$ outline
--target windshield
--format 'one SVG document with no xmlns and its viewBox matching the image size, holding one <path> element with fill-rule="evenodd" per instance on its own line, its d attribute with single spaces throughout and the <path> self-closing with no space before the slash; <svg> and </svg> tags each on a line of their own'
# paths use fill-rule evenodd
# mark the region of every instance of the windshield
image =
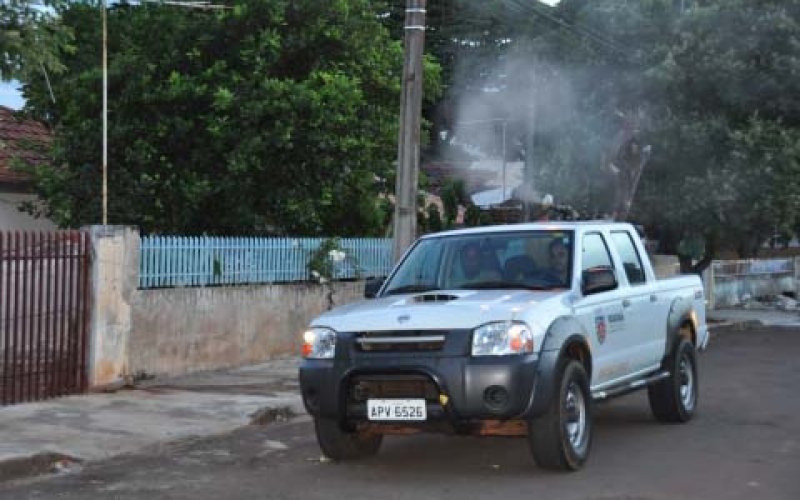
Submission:
<svg viewBox="0 0 800 500">
<path fill-rule="evenodd" d="M 539 230 L 517 232 L 444 236 L 419 240 L 385 285 L 383 295 L 450 289 L 523 289 L 544 290 L 570 287 L 573 249 L 573 231 Z"/>
</svg>

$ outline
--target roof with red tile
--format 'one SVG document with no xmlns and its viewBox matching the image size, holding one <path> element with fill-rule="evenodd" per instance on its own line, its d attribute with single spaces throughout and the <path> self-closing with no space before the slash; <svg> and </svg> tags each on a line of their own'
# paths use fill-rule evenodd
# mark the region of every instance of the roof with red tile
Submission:
<svg viewBox="0 0 800 500">
<path fill-rule="evenodd" d="M 34 120 L 20 117 L 16 112 L 4 106 L 0 106 L 0 183 L 21 183 L 26 181 L 30 178 L 25 174 L 12 170 L 11 166 L 14 159 L 18 159 L 33 164 L 41 164 L 47 162 L 46 148 L 52 143 L 52 134 L 44 125 Z"/>
</svg>

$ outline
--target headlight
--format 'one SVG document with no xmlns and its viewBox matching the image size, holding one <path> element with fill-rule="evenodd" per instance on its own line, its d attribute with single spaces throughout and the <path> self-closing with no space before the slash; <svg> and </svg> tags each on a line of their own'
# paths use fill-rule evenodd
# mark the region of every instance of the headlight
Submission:
<svg viewBox="0 0 800 500">
<path fill-rule="evenodd" d="M 473 331 L 472 356 L 505 355 L 528 353 L 533 352 L 533 336 L 531 330 L 523 323 L 500 322 L 486 324 Z"/>
<path fill-rule="evenodd" d="M 308 330 L 303 334 L 303 342 L 302 353 L 305 358 L 318 359 L 332 359 L 335 353 L 336 337 L 336 333 L 332 329 L 316 327 Z"/>
</svg>

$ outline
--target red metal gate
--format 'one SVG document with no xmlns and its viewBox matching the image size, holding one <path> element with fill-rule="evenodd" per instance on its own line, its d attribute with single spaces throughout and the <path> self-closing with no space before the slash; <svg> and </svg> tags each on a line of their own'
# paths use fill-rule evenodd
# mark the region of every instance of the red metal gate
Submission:
<svg viewBox="0 0 800 500">
<path fill-rule="evenodd" d="M 77 231 L 39 232 L 0 232 L 0 378 L 0 404 L 5 405 L 33 401 L 82 392 L 87 389 L 87 366 L 89 307 L 89 234 Z"/>
</svg>

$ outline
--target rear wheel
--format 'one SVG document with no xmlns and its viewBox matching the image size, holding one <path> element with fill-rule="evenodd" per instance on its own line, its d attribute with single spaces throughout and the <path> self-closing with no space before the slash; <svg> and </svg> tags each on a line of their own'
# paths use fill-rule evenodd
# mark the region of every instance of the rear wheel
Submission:
<svg viewBox="0 0 800 500">
<path fill-rule="evenodd" d="M 588 377 L 582 364 L 576 360 L 564 359 L 559 364 L 559 378 L 556 392 L 547 412 L 529 423 L 529 444 L 535 460 L 540 467 L 551 469 L 574 471 L 580 469 L 588 457 L 593 434 L 592 403 L 589 387 Z"/>
<path fill-rule="evenodd" d="M 330 459 L 336 461 L 354 460 L 375 455 L 381 447 L 383 436 L 358 430 L 347 431 L 343 429 L 336 420 L 316 416 L 314 420 L 317 440 L 323 454 Z"/>
<path fill-rule="evenodd" d="M 652 412 L 657 420 L 668 423 L 684 423 L 691 419 L 697 406 L 698 392 L 698 381 L 695 350 L 693 345 L 689 340 L 682 338 L 669 358 L 665 361 L 665 368 L 669 370 L 670 376 L 648 388 L 648 396 Z"/>
</svg>

